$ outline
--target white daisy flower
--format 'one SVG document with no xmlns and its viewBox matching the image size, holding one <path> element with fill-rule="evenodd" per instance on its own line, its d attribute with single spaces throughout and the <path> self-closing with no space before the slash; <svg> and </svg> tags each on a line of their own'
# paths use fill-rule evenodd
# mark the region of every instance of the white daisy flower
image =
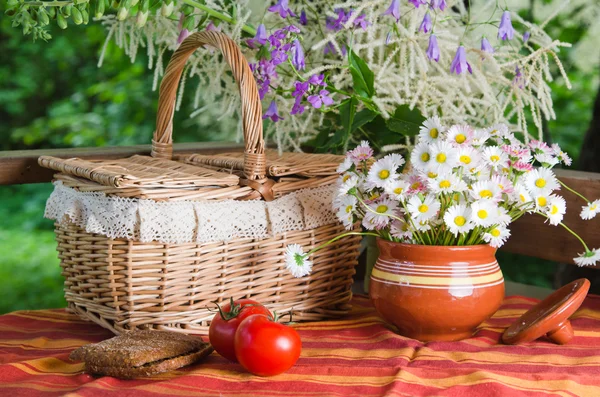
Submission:
<svg viewBox="0 0 600 397">
<path fill-rule="evenodd" d="M 341 162 L 337 168 L 337 172 L 340 174 L 342 174 L 349 170 L 354 164 L 351 158 L 349 157 L 345 157 L 344 161 L 342 163 Z"/>
<path fill-rule="evenodd" d="M 379 230 L 387 226 L 391 220 L 390 216 L 397 216 L 398 203 L 389 199 L 382 199 L 370 205 L 366 211 L 363 220 L 363 225 L 370 230 Z"/>
<path fill-rule="evenodd" d="M 388 159 L 395 165 L 395 169 L 399 168 L 400 167 L 405 164 L 405 160 L 404 160 L 403 156 L 397 153 L 392 153 L 385 156 L 384 159 Z"/>
<path fill-rule="evenodd" d="M 593 219 L 599 212 L 600 214 L 600 199 L 598 199 L 594 201 L 589 203 L 585 206 L 582 207 L 582 210 L 580 214 L 580 217 L 585 220 Z"/>
<path fill-rule="evenodd" d="M 512 218 L 509 214 L 507 209 L 501 206 L 498 206 L 497 219 L 497 223 L 501 225 L 505 225 L 505 226 L 511 223 L 512 222 Z"/>
<path fill-rule="evenodd" d="M 347 195 L 349 191 L 353 188 L 357 187 L 360 181 L 358 175 L 347 173 L 338 178 L 339 189 L 338 187 L 338 195 Z"/>
<path fill-rule="evenodd" d="M 426 120 L 420 128 L 419 136 L 419 140 L 422 142 L 433 143 L 439 140 L 442 136 L 446 129 L 441 123 L 439 117 L 435 116 Z"/>
<path fill-rule="evenodd" d="M 500 123 L 498 124 L 492 125 L 492 126 L 488 128 L 486 132 L 490 135 L 489 136 L 497 139 L 501 139 L 505 137 L 510 132 L 508 127 L 506 124 Z"/>
<path fill-rule="evenodd" d="M 338 209 L 337 214 L 338 219 L 342 222 L 347 229 L 351 229 L 353 224 L 353 218 L 354 212 L 356 208 L 357 201 L 356 197 L 347 195 L 342 197 L 337 201 L 336 205 Z"/>
<path fill-rule="evenodd" d="M 396 200 L 404 200 L 409 189 L 410 188 L 409 183 L 404 180 L 394 180 L 385 185 L 385 190 L 386 194 Z"/>
<path fill-rule="evenodd" d="M 284 256 L 286 264 L 286 268 L 291 272 L 294 277 L 299 278 L 307 275 L 311 273 L 312 267 L 312 262 L 308 260 L 308 255 L 304 253 L 302 247 L 298 244 L 291 244 L 286 247 Z"/>
<path fill-rule="evenodd" d="M 475 225 L 480 226 L 487 227 L 499 223 L 497 218 L 498 214 L 498 206 L 491 200 L 480 200 L 476 201 L 471 204 L 471 217 L 472 221 Z"/>
<path fill-rule="evenodd" d="M 546 209 L 547 206 L 550 199 L 549 195 L 545 194 L 539 194 L 541 195 L 534 196 L 535 209 L 539 211 L 540 210 Z"/>
<path fill-rule="evenodd" d="M 562 163 L 568 166 L 572 165 L 572 160 L 568 154 L 561 149 L 559 145 L 555 143 L 551 147 L 553 151 L 553 152 Z"/>
<path fill-rule="evenodd" d="M 549 169 L 541 167 L 543 168 L 538 168 L 526 174 L 525 179 L 525 186 L 530 193 L 534 196 L 541 195 L 548 195 L 553 191 L 560 188 L 560 186 L 553 172 Z"/>
<path fill-rule="evenodd" d="M 495 226 L 489 231 L 483 234 L 484 241 L 494 248 L 498 248 L 504 244 L 506 240 L 510 237 L 510 231 L 504 226 Z"/>
<path fill-rule="evenodd" d="M 417 170 L 423 171 L 427 169 L 430 163 L 431 157 L 431 149 L 429 143 L 425 142 L 420 142 L 412 149 L 410 160 L 413 167 Z"/>
<path fill-rule="evenodd" d="M 539 153 L 534 155 L 534 158 L 545 167 L 549 168 L 553 167 L 559 163 L 559 161 L 557 158 L 550 154 L 544 153 Z"/>
<path fill-rule="evenodd" d="M 457 155 L 458 161 L 458 165 L 469 171 L 478 167 L 480 162 L 480 157 L 478 152 L 475 148 L 468 146 L 461 146 L 458 150 Z"/>
<path fill-rule="evenodd" d="M 505 193 L 509 195 L 513 193 L 514 189 L 513 183 L 505 176 L 503 175 L 493 175 L 491 179 L 492 183 L 496 184 L 500 189 L 503 193 Z"/>
<path fill-rule="evenodd" d="M 412 236 L 412 231 L 410 230 L 410 226 L 406 221 L 402 220 L 394 220 L 391 225 L 390 232 L 391 236 L 395 238 L 402 239 L 410 239 Z"/>
<path fill-rule="evenodd" d="M 423 200 L 417 195 L 411 197 L 408 201 L 407 205 L 407 209 L 412 217 L 415 221 L 426 221 L 434 217 L 435 217 L 441 206 L 440 202 L 434 196 L 430 195 L 426 195 Z"/>
<path fill-rule="evenodd" d="M 600 259 L 600 249 L 594 249 L 581 254 L 579 254 L 579 256 L 573 259 L 575 263 L 579 266 L 588 266 L 596 264 Z"/>
<path fill-rule="evenodd" d="M 484 199 L 498 201 L 501 197 L 501 191 L 497 184 L 495 184 L 490 180 L 482 180 L 472 184 L 470 192 L 472 197 L 476 200 Z"/>
<path fill-rule="evenodd" d="M 451 198 L 453 203 L 456 204 L 463 204 L 467 205 L 468 203 L 468 201 L 464 194 L 456 192 L 456 193 L 451 194 L 450 197 Z"/>
<path fill-rule="evenodd" d="M 432 146 L 431 151 L 431 158 L 429 166 L 429 170 L 430 170 L 438 174 L 446 173 L 450 173 L 453 167 L 457 166 L 457 153 L 456 149 L 449 143 L 445 141 L 439 141 Z"/>
<path fill-rule="evenodd" d="M 468 125 L 454 125 L 448 130 L 446 139 L 455 145 L 469 145 L 473 136 L 474 132 L 472 127 Z"/>
<path fill-rule="evenodd" d="M 474 225 L 471 219 L 471 215 L 472 211 L 465 205 L 460 204 L 458 205 L 454 205 L 448 208 L 445 213 L 443 218 L 444 222 L 452 233 L 456 236 L 461 233 L 465 233 L 473 229 Z"/>
<path fill-rule="evenodd" d="M 473 133 L 473 136 L 471 141 L 471 145 L 477 147 L 481 146 L 481 145 L 485 144 L 490 137 L 490 135 L 488 131 L 484 129 L 475 129 Z"/>
<path fill-rule="evenodd" d="M 516 184 L 518 185 L 515 185 L 514 191 L 512 195 L 511 196 L 515 202 L 516 202 L 521 206 L 534 202 L 530 194 L 524 186 L 520 183 Z"/>
<path fill-rule="evenodd" d="M 443 193 L 461 192 L 467 190 L 467 184 L 457 176 L 454 174 L 444 174 L 428 180 L 428 186 L 431 191 L 436 194 Z"/>
<path fill-rule="evenodd" d="M 506 168 L 508 167 L 509 161 L 508 155 L 506 153 L 496 146 L 491 146 L 484 149 L 483 154 L 483 158 L 486 164 L 492 168 L 496 170 Z"/>
<path fill-rule="evenodd" d="M 397 167 L 392 158 L 387 156 L 379 160 L 374 163 L 368 173 L 367 180 L 367 188 L 372 189 L 378 187 L 384 187 L 387 182 L 394 180 L 397 176 L 396 169 Z"/>
<path fill-rule="evenodd" d="M 551 225 L 558 225 L 563 219 L 564 215 L 566 212 L 566 202 L 564 198 L 556 195 L 551 195 L 548 204 L 548 209 L 545 214 L 548 218 Z"/>
<path fill-rule="evenodd" d="M 416 226 L 417 231 L 421 232 L 425 232 L 431 230 L 432 228 L 432 226 L 429 220 L 422 220 L 417 222 L 416 222 L 415 226 Z"/>
</svg>

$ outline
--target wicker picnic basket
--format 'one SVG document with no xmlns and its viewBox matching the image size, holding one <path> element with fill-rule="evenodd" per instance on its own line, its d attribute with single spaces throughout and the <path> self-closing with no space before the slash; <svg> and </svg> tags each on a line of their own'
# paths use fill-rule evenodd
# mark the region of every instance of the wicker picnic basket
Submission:
<svg viewBox="0 0 600 397">
<path fill-rule="evenodd" d="M 157 125 L 152 144 L 152 156 L 137 156 L 116 160 L 61 159 L 45 156 L 39 159 L 40 165 L 60 172 L 55 175 L 55 189 L 48 201 L 45 216 L 55 220 L 59 256 L 65 279 L 65 294 L 70 310 L 117 333 L 137 328 L 156 328 L 191 333 L 206 333 L 217 302 L 241 298 L 254 298 L 283 316 L 292 311 L 294 321 L 315 320 L 345 315 L 348 311 L 354 267 L 357 260 L 359 239 L 355 237 L 341 239 L 312 255 L 313 271 L 307 276 L 295 279 L 285 265 L 284 254 L 287 245 L 297 243 L 308 249 L 320 245 L 343 231 L 330 207 L 335 190 L 336 168 L 343 158 L 339 156 L 285 153 L 281 156 L 265 149 L 262 133 L 261 105 L 252 73 L 238 46 L 222 33 L 205 31 L 193 34 L 185 40 L 171 58 L 160 87 Z M 211 156 L 194 154 L 172 160 L 172 123 L 177 87 L 187 59 L 197 48 L 207 44 L 216 47 L 230 66 L 240 89 L 245 147 L 244 153 L 227 153 Z"/>
</svg>

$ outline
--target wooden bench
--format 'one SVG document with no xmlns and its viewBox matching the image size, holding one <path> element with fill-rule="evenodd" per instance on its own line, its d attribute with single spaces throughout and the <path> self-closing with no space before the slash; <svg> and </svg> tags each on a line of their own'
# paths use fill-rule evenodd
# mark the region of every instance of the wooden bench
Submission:
<svg viewBox="0 0 600 397">
<path fill-rule="evenodd" d="M 137 145 L 139 146 L 37 150 L 9 151 L 0 152 L 0 185 L 11 185 L 50 182 L 54 174 L 52 170 L 41 168 L 37 162 L 38 156 L 47 155 L 64 158 L 78 157 L 83 159 L 112 158 L 121 158 L 136 154 L 149 155 L 151 145 Z M 562 227 L 545 224 L 542 217 L 534 215 L 525 215 L 510 226 L 512 236 L 502 250 L 512 253 L 545 259 L 561 263 L 574 264 L 572 259 L 581 249 L 579 242 Z M 565 223 L 579 234 L 591 248 L 600 247 L 600 229 L 596 220 L 584 221 L 579 216 L 583 200 L 574 194 L 563 189 L 561 193 L 567 202 L 567 213 L 565 217 Z M 562 182 L 589 198 L 600 198 L 600 173 L 594 173 L 557 169 L 556 174 Z M 211 142 L 174 144 L 174 154 L 179 155 L 195 153 L 208 154 L 241 149 L 243 145 L 235 143 Z M 512 282 L 506 282 L 507 295 L 518 295 L 537 298 L 543 298 L 553 290 Z M 360 280 L 355 288 L 360 292 Z"/>
</svg>

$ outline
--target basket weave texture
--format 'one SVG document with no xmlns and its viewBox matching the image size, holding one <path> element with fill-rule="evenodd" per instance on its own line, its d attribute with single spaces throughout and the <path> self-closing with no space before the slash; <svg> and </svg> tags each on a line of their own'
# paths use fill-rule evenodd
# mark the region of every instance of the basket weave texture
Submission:
<svg viewBox="0 0 600 397">
<path fill-rule="evenodd" d="M 200 212 L 211 206 L 202 203 L 225 202 L 234 210 L 248 200 L 273 202 L 280 213 L 293 212 L 291 208 L 281 207 L 288 195 L 296 201 L 330 190 L 336 179 L 336 170 L 343 156 L 283 153 L 265 150 L 260 99 L 252 72 L 236 44 L 222 33 L 205 31 L 192 34 L 181 45 L 171 58 L 160 87 L 156 130 L 154 134 L 151 157 L 139 156 L 117 160 L 63 159 L 45 156 L 39 159 L 40 165 L 58 171 L 55 177 L 59 195 L 53 194 L 55 207 L 57 197 L 75 197 L 69 210 L 49 215 L 55 219 L 59 256 L 65 279 L 65 295 L 69 308 L 81 316 L 117 333 L 138 328 L 151 328 L 203 334 L 207 332 L 216 302 L 242 298 L 256 299 L 281 315 L 292 314 L 293 321 L 318 320 L 345 315 L 350 308 L 352 278 L 357 260 L 359 237 L 355 236 L 336 241 L 310 257 L 314 264 L 311 275 L 295 279 L 285 265 L 285 247 L 296 242 L 308 250 L 323 243 L 345 230 L 333 218 L 329 206 L 305 208 L 299 219 L 296 211 L 297 227 L 278 229 L 270 206 L 247 206 L 243 208 L 259 208 L 262 234 L 248 237 L 242 233 L 246 225 L 233 225 L 232 240 L 217 233 L 208 236 L 199 232 L 220 221 Z M 217 47 L 230 67 L 240 89 L 245 147 L 244 153 L 225 153 L 213 156 L 193 155 L 172 159 L 172 119 L 177 88 L 187 58 L 199 47 L 205 45 Z M 193 229 L 183 240 L 164 233 L 179 228 L 176 213 L 165 213 L 163 218 L 171 221 L 169 228 L 144 240 L 144 217 L 134 213 L 129 231 L 120 236 L 102 227 L 116 219 L 125 222 L 117 211 L 114 202 L 142 208 L 193 208 L 187 221 Z M 92 197 L 84 206 L 78 197 Z M 328 222 L 314 222 L 315 212 L 323 211 L 315 217 Z M 93 202 L 104 212 L 94 211 Z"/>
</svg>

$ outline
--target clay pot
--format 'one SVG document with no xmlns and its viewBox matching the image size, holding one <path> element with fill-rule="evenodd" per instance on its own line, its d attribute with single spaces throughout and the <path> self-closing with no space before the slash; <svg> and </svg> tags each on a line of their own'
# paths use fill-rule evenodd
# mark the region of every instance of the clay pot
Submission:
<svg viewBox="0 0 600 397">
<path fill-rule="evenodd" d="M 378 238 L 377 242 L 380 253 L 371 275 L 370 284 L 370 297 L 377 311 L 384 319 L 398 328 L 400 334 L 405 336 L 423 341 L 445 341 L 458 340 L 470 337 L 477 326 L 496 312 L 504 297 L 504 279 L 495 257 L 496 249 L 486 245 L 462 246 L 428 246 L 397 243 Z"/>
</svg>

